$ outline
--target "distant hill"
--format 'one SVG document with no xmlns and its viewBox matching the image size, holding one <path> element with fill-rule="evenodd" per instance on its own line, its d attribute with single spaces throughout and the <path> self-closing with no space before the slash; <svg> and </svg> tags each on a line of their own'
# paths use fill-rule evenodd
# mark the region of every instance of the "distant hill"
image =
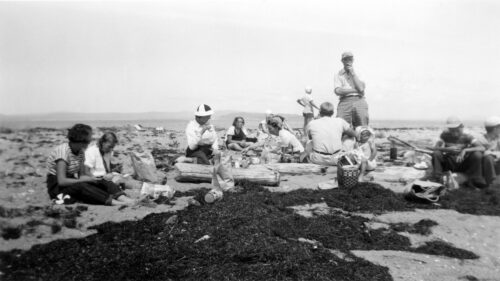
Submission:
<svg viewBox="0 0 500 281">
<path fill-rule="evenodd" d="M 133 113 L 85 113 L 63 112 L 40 114 L 33 114 L 11 115 L 0 114 L 0 121 L 62 121 L 60 120 L 69 121 L 90 121 L 97 120 L 101 121 L 110 120 L 188 120 L 193 118 L 193 112 L 185 111 L 180 112 L 155 112 Z M 255 119 L 264 117 L 264 113 L 239 112 L 226 110 L 224 111 L 216 111 L 216 119 L 230 119 L 239 116 L 243 116 L 246 118 Z M 299 115 L 283 114 L 284 118 L 295 118 Z"/>
</svg>

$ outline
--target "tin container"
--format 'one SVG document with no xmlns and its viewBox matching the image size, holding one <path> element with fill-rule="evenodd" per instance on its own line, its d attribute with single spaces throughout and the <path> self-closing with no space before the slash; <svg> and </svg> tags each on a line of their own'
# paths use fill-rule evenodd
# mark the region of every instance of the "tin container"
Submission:
<svg viewBox="0 0 500 281">
<path fill-rule="evenodd" d="M 212 189 L 206 194 L 204 198 L 206 203 L 213 203 L 217 201 L 222 199 L 223 195 L 223 194 L 222 190 L 218 189 Z"/>
<path fill-rule="evenodd" d="M 261 160 L 260 162 L 260 158 L 256 157 L 251 157 L 250 159 L 250 163 L 254 165 L 259 164 L 260 164 Z"/>
</svg>

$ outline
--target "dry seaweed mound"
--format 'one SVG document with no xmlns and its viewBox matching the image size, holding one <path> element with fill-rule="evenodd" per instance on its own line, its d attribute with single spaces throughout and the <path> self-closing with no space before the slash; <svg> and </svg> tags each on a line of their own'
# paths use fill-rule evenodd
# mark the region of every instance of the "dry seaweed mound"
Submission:
<svg viewBox="0 0 500 281">
<path fill-rule="evenodd" d="M 465 188 L 461 188 L 448 193 L 440 199 L 441 208 L 448 209 L 453 209 L 461 213 L 464 213 L 478 215 L 489 215 L 500 216 L 500 186 L 496 185 L 482 190 L 477 190 Z"/>
<path fill-rule="evenodd" d="M 386 249 L 411 251 L 409 239 L 391 230 L 371 230 L 365 226 L 366 218 L 334 213 L 308 218 L 296 214 L 288 207 L 304 201 L 304 194 L 300 192 L 284 194 L 271 193 L 259 187 L 248 185 L 242 193 L 226 194 L 222 200 L 213 204 L 203 204 L 178 212 L 176 220 L 169 220 L 171 214 L 152 214 L 140 221 L 103 224 L 97 227 L 98 233 L 83 239 L 64 240 L 36 246 L 29 251 L 13 251 L 0 254 L 2 262 L 0 266 L 4 280 L 34 279 L 49 280 L 108 280 L 112 279 L 147 280 L 392 280 L 387 268 L 373 264 L 349 254 L 350 250 L 381 250 Z M 367 197 L 361 193 L 350 203 L 369 208 L 363 204 Z M 452 246 L 440 252 L 435 245 L 428 253 L 435 251 L 442 255 L 455 250 Z M 347 260 L 331 253 L 329 249 L 339 250 L 347 255 Z M 300 238 L 318 241 L 316 245 L 300 242 Z M 201 197 L 206 190 L 191 193 L 196 197 Z M 359 206 L 345 206 L 349 209 L 359 209 Z M 388 206 L 377 202 L 375 206 Z M 329 192 L 318 192 L 325 196 Z M 372 189 L 365 189 L 370 194 Z"/>
<path fill-rule="evenodd" d="M 461 259 L 478 259 L 479 256 L 469 251 L 462 249 L 456 248 L 452 245 L 443 241 L 437 240 L 439 241 L 434 241 L 426 242 L 426 244 L 415 249 L 414 248 L 414 252 L 429 254 L 436 255 L 442 255 L 456 258 Z"/>
<path fill-rule="evenodd" d="M 391 224 L 391 228 L 395 231 L 399 232 L 403 232 L 405 231 L 411 233 L 413 233 L 423 235 L 428 235 L 432 233 L 431 228 L 434 226 L 438 225 L 438 223 L 432 220 L 427 219 L 423 219 L 418 222 L 414 224 L 402 223 Z"/>
</svg>

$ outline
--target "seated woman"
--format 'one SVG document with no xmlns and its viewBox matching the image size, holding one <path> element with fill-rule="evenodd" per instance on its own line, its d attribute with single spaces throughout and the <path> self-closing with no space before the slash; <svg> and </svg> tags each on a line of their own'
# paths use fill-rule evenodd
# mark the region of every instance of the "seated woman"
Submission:
<svg viewBox="0 0 500 281">
<path fill-rule="evenodd" d="M 282 153 L 287 153 L 287 150 L 290 149 L 292 154 L 297 153 L 302 155 L 305 151 L 303 146 L 300 141 L 296 137 L 296 136 L 289 131 L 283 128 L 283 121 L 280 116 L 274 116 L 268 120 L 268 124 L 267 122 L 269 132 L 273 135 L 278 136 L 280 140 Z"/>
<path fill-rule="evenodd" d="M 202 104 L 197 107 L 195 114 L 195 119 L 189 122 L 186 128 L 186 134 L 188 146 L 186 150 L 186 156 L 196 158 L 198 164 L 210 165 L 210 159 L 218 150 L 218 137 L 213 126 L 209 122 L 212 114 L 214 113 L 210 106 Z"/>
<path fill-rule="evenodd" d="M 105 180 L 110 181 L 118 185 L 122 185 L 126 188 L 133 189 L 140 189 L 144 183 L 136 180 L 129 176 L 124 176 L 116 172 L 112 172 L 111 161 L 113 149 L 118 143 L 118 137 L 112 132 L 105 132 L 95 145 L 92 145 L 85 150 L 85 159 L 84 163 L 85 167 L 85 174 L 90 176 L 101 177 Z"/>
<path fill-rule="evenodd" d="M 134 200 L 126 196 L 124 192 L 114 183 L 97 177 L 85 175 L 84 167 L 83 163 L 84 159 L 84 152 L 91 141 L 92 137 L 92 127 L 82 124 L 75 124 L 68 132 L 67 138 L 69 142 L 58 145 L 51 153 L 48 158 L 48 165 L 47 186 L 49 195 L 51 199 L 55 199 L 59 194 L 68 195 L 73 199 L 81 201 L 85 203 L 94 204 L 115 205 L 134 204 Z"/>
<path fill-rule="evenodd" d="M 236 117 L 233 122 L 233 125 L 227 130 L 226 135 L 226 142 L 227 148 L 233 150 L 237 151 L 241 151 L 248 147 L 253 143 L 254 143 L 258 140 L 254 138 L 248 138 L 248 132 L 244 126 L 245 122 L 243 117 Z"/>
</svg>

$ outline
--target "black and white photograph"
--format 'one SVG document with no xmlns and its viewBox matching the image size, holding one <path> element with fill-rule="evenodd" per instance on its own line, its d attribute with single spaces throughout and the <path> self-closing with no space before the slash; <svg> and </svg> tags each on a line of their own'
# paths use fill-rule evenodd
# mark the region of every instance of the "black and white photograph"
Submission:
<svg viewBox="0 0 500 281">
<path fill-rule="evenodd" d="M 441 281 L 500 281 L 500 2 L 495 0 L 176 0 L 154 1 L 71 0 L 67 1 L 0 1 L 0 280 L 182 280 Z"/>
</svg>

